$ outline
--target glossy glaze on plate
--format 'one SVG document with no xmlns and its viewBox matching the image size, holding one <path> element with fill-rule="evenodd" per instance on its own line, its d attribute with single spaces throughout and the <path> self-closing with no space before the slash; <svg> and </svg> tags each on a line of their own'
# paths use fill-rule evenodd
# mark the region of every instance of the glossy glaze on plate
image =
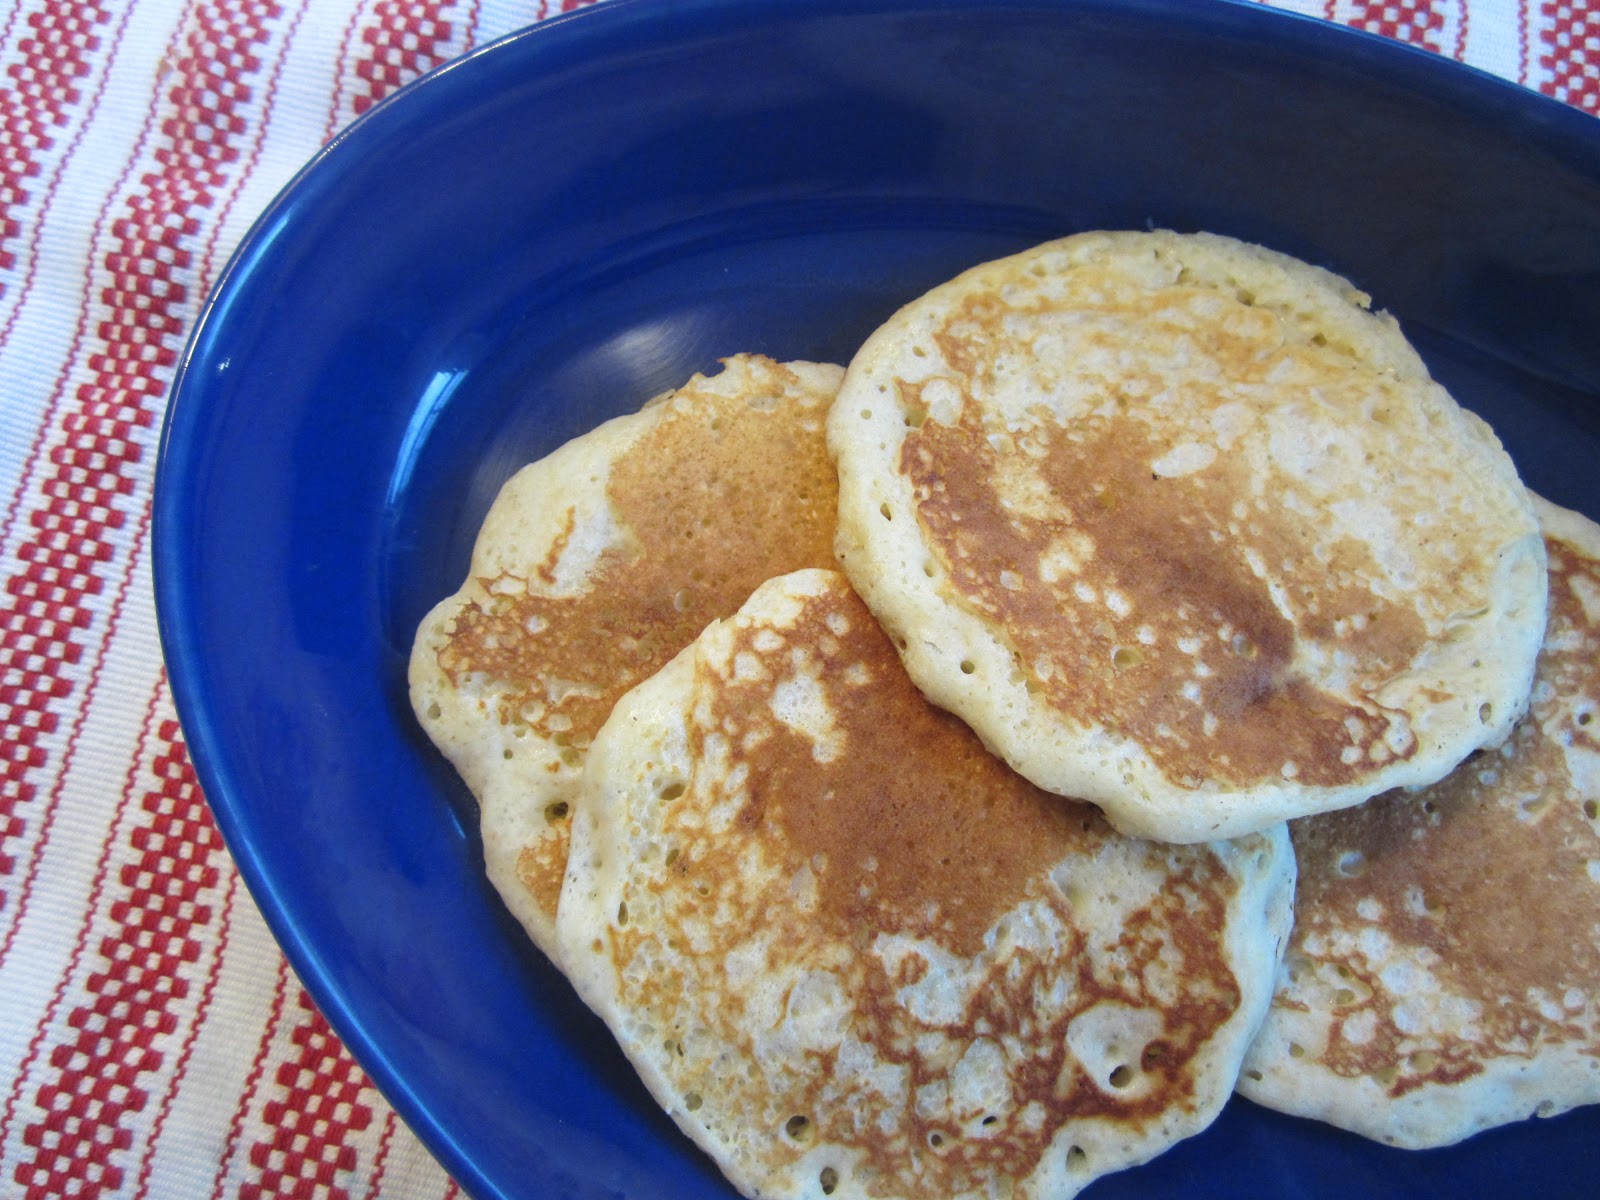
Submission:
<svg viewBox="0 0 1600 1200">
<path fill-rule="evenodd" d="M 968 265 L 1049 237 L 1095 227 L 1206 228 L 1264 243 L 1347 274 L 1399 317 L 1440 380 L 1494 424 L 1531 486 L 1561 504 L 1600 516 L 1592 485 L 1600 431 L 1600 122 L 1422 51 L 1241 3 L 962 4 L 611 0 L 473 53 L 372 110 L 304 171 L 248 236 L 194 334 L 165 430 L 156 509 L 157 595 L 172 681 L 196 765 L 241 870 L 311 993 L 389 1098 L 474 1197 L 717 1197 L 727 1186 L 656 1109 L 605 1032 L 531 949 L 483 881 L 467 793 L 410 720 L 403 667 L 416 621 L 460 581 L 473 534 L 498 485 L 519 465 L 733 351 L 841 361 L 896 305 Z M 1340 1196 L 1589 1195 L 1600 1163 L 1600 1111 L 1499 1131 L 1447 1151 L 1408 1155 L 1236 1101 L 1212 1129 L 1147 1166 L 1097 1183 L 1092 1196 Z"/>
</svg>

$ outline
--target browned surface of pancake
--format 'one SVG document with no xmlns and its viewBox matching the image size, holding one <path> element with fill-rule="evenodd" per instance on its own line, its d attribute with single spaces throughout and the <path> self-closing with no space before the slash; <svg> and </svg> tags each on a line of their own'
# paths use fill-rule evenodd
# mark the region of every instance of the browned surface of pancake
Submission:
<svg viewBox="0 0 1600 1200">
<path fill-rule="evenodd" d="M 658 423 L 614 464 L 605 491 L 619 524 L 629 532 L 628 545 L 604 552 L 583 595 L 546 597 L 517 588 L 527 580 L 508 575 L 480 581 L 493 599 L 460 612 L 439 659 L 453 679 L 481 672 L 511 685 L 499 702 L 502 720 L 519 720 L 564 748 L 566 761 L 574 765 L 620 696 L 665 664 L 713 619 L 731 614 L 759 584 L 775 575 L 808 566 L 831 566 L 837 482 L 822 439 L 771 415 L 771 409 L 737 402 Z M 565 864 L 565 836 L 535 839 L 521 854 L 517 874 L 553 918 Z M 533 572 L 547 581 L 564 545 L 557 543 Z M 552 699 L 551 680 L 564 681 L 564 694 Z M 558 827 L 569 810 L 559 807 L 549 815 Z"/>
<path fill-rule="evenodd" d="M 1370 553 L 1352 540 L 1324 546 L 1313 514 L 1300 521 L 1239 519 L 1238 509 L 1250 491 L 1243 465 L 1223 463 L 1194 481 L 1153 476 L 1145 465 L 1162 454 L 1140 423 L 1119 417 L 1039 430 L 1038 476 L 1068 515 L 1036 517 L 1006 509 L 994 473 L 993 452 L 973 407 L 954 426 L 926 422 L 902 445 L 901 467 L 922 498 L 917 510 L 964 601 L 1004 626 L 1028 672 L 1030 688 L 1068 721 L 1115 730 L 1140 742 L 1166 777 L 1195 789 L 1208 780 L 1237 787 L 1285 773 L 1308 785 L 1346 785 L 1380 763 L 1414 752 L 1414 740 L 1392 748 L 1379 705 L 1359 704 L 1317 688 L 1295 669 L 1296 629 L 1249 566 L 1248 557 L 1311 564 L 1294 591 L 1304 634 L 1340 640 L 1373 683 L 1402 670 L 1427 644 L 1427 632 L 1412 610 L 1356 584 L 1353 567 L 1370 572 Z M 1049 558 L 1074 542 L 1094 548 L 1070 574 L 1050 580 Z"/>
<path fill-rule="evenodd" d="M 1293 822 L 1291 830 L 1300 864 L 1296 924 L 1271 1018 L 1240 1088 L 1262 1102 L 1331 1120 L 1376 1138 L 1410 1146 L 1443 1144 L 1493 1124 L 1600 1100 L 1600 726 L 1600 538 L 1590 526 L 1583 542 L 1548 535 L 1551 606 L 1529 714 L 1503 746 L 1476 754 L 1441 783 L 1416 793 L 1392 792 L 1354 809 Z"/>
<path fill-rule="evenodd" d="M 731 614 L 767 578 L 806 566 L 831 567 L 837 483 L 821 439 L 771 415 L 772 409 L 737 403 L 698 407 L 656 423 L 613 464 L 604 491 L 618 524 L 627 531 L 626 543 L 603 551 L 580 595 L 544 595 L 527 590 L 531 580 L 552 581 L 566 538 L 554 542 L 541 561 L 478 580 L 487 596 L 459 610 L 437 658 L 455 683 L 472 674 L 488 675 L 509 685 L 499 698 L 500 716 L 580 750 L 588 745 L 618 697 L 665 664 L 713 619 Z M 569 686 L 551 689 L 552 678 Z"/>
<path fill-rule="evenodd" d="M 730 358 L 719 375 L 695 378 L 636 413 L 587 434 L 509 484 L 484 524 L 467 585 L 423 624 L 415 673 L 419 716 L 479 793 L 490 874 L 538 944 L 548 949 L 565 865 L 570 818 L 584 753 L 618 697 L 669 660 L 714 618 L 730 614 L 768 577 L 801 567 L 831 565 L 837 486 L 823 437 L 823 421 L 841 370 L 815 364 L 780 364 L 754 354 Z"/>
<path fill-rule="evenodd" d="M 890 642 L 840 575 L 805 572 L 786 602 L 776 581 L 620 706 L 595 749 L 559 918 L 564 957 L 580 990 L 610 1022 L 659 1098 L 743 1188 L 764 1195 L 803 1195 L 830 1169 L 842 1195 L 946 1197 L 1017 1185 L 1017 1196 L 1069 1195 L 1098 1174 L 1140 1160 L 1209 1123 L 1231 1081 L 1287 918 L 1285 842 L 1256 836 L 1239 845 L 1171 846 L 1123 838 L 1091 807 L 1041 792 L 988 753 L 966 725 L 929 705 L 906 677 Z M 796 996 L 809 991 L 835 998 L 825 1032 L 797 1033 Z"/>
<path fill-rule="evenodd" d="M 1106 837 L 1103 820 L 1093 808 L 1044 793 L 1007 769 L 956 719 L 927 705 L 883 653 L 888 644 L 857 601 L 841 638 L 827 627 L 827 614 L 814 608 L 784 634 L 788 640 L 823 646 L 817 682 L 831 696 L 849 692 L 854 706 L 848 726 L 849 753 L 818 763 L 810 740 L 771 717 L 769 681 L 786 671 L 786 647 L 763 655 L 755 627 L 734 641 L 734 654 L 748 654 L 763 670 L 763 680 L 719 687 L 716 678 L 696 683 L 715 696 L 706 723 L 696 725 L 690 751 L 703 759 L 707 735 L 761 741 L 748 759 L 749 778 L 739 795 L 738 829 L 781 838 L 793 863 L 812 863 L 818 886 L 816 919 L 829 922 L 834 937 L 855 929 L 937 938 L 954 953 L 970 956 L 980 949 L 983 935 L 999 916 L 1015 906 L 1068 846 Z M 736 869 L 736 856 L 705 838 L 677 861 L 679 873 L 724 880 Z M 849 684 L 841 676 L 864 669 L 872 678 Z"/>
</svg>

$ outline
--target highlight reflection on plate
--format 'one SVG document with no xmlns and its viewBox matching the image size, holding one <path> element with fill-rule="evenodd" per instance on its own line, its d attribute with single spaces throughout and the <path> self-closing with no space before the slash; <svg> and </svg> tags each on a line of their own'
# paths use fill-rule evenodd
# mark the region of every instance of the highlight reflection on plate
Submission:
<svg viewBox="0 0 1600 1200">
<path fill-rule="evenodd" d="M 498 486 L 516 467 L 734 351 L 847 361 L 859 339 L 902 301 L 975 262 L 1084 227 L 1201 227 L 1261 242 L 1347 274 L 1398 316 L 1442 382 L 1495 425 L 1530 485 L 1558 503 L 1600 516 L 1591 484 L 1600 431 L 1600 121 L 1420 51 L 1246 4 L 1153 0 L 969 5 L 922 0 L 788 4 L 770 0 L 611 1 L 491 45 L 382 103 L 320 155 L 259 221 L 209 302 L 185 360 L 165 432 L 156 506 L 157 593 L 172 682 L 198 771 L 241 871 L 316 1002 L 402 1114 L 474 1197 L 701 1197 L 731 1193 L 656 1107 L 601 1027 L 524 940 L 481 876 L 472 799 L 413 724 L 404 694 L 404 663 L 417 620 L 460 582 L 476 527 Z M 1093 1184 L 1090 1196 L 1423 1196 L 1588 1194 L 1600 1163 L 1600 1109 L 1504 1129 L 1444 1151 L 1410 1155 L 1235 1101 L 1214 1128 L 1144 1167 Z"/>
</svg>

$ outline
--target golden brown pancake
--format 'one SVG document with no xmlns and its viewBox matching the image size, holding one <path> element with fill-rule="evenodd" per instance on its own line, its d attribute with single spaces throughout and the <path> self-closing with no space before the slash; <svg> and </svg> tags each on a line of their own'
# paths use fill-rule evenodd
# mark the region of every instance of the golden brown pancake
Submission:
<svg viewBox="0 0 1600 1200">
<path fill-rule="evenodd" d="M 1296 924 L 1267 1024 L 1246 1063 L 1240 1092 L 1262 1104 L 1327 1121 L 1390 1144 L 1418 1148 L 1446 1145 L 1492 1126 L 1600 1101 L 1600 720 L 1600 528 L 1581 516 L 1539 501 L 1549 551 L 1551 606 L 1529 714 L 1502 747 L 1476 755 L 1432 788 L 1383 795 L 1363 806 L 1291 823 L 1300 864 Z"/>
<path fill-rule="evenodd" d="M 811 570 L 769 581 L 733 618 L 715 623 L 668 666 L 619 701 L 591 748 L 556 925 L 563 963 L 582 996 L 606 1021 L 659 1102 L 747 1195 L 767 1197 L 1070 1197 L 1097 1176 L 1142 1161 L 1207 1125 L 1224 1104 L 1267 999 L 1288 920 L 1293 867 L 1283 827 L 1234 842 L 1176 847 L 1117 835 L 1095 808 L 1041 792 L 988 753 L 966 725 L 928 704 L 907 678 L 891 644 L 840 573 Z"/>
<path fill-rule="evenodd" d="M 550 952 L 573 805 L 587 747 L 619 696 L 663 665 L 715 618 L 731 614 L 764 579 L 803 566 L 831 565 L 837 482 L 824 448 L 823 421 L 843 371 L 835 366 L 740 355 L 726 360 L 720 374 L 696 377 L 633 414 L 612 420 L 517 473 L 502 489 L 483 524 L 464 586 L 425 617 L 416 639 L 410 669 L 412 703 L 421 723 L 477 795 L 488 876 L 538 946 Z"/>
<path fill-rule="evenodd" d="M 1502 740 L 1523 708 L 1544 621 L 1544 558 L 1536 520 L 1511 462 L 1490 431 L 1435 384 L 1396 326 L 1343 279 L 1276 253 L 1220 237 L 1156 232 L 1083 234 L 976 268 L 911 303 L 874 333 L 854 359 L 829 420 L 829 445 L 841 474 L 839 556 L 854 585 L 896 640 L 911 675 L 933 701 L 965 718 L 992 748 L 1042 788 L 1096 802 L 1122 831 L 1177 841 L 1236 835 L 1293 816 L 1352 805 L 1390 787 L 1434 782 L 1475 748 Z"/>
</svg>

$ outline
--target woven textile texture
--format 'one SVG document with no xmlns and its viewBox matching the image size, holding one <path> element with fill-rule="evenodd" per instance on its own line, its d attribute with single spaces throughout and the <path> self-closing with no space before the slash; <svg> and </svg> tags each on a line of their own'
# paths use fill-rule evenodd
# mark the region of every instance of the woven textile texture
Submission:
<svg viewBox="0 0 1600 1200">
<path fill-rule="evenodd" d="M 569 0 L 0 0 L 0 620 L 0 1196 L 439 1199 L 461 1193 L 375 1090 L 293 976 L 229 861 L 193 774 L 162 666 L 152 601 L 150 523 L 156 444 L 176 361 L 203 298 L 246 228 L 293 172 L 342 126 L 407 81 L 487 40 L 574 6 Z M 1600 9 L 1578 0 L 1284 0 L 1283 7 L 1423 45 L 1600 115 Z"/>
</svg>

